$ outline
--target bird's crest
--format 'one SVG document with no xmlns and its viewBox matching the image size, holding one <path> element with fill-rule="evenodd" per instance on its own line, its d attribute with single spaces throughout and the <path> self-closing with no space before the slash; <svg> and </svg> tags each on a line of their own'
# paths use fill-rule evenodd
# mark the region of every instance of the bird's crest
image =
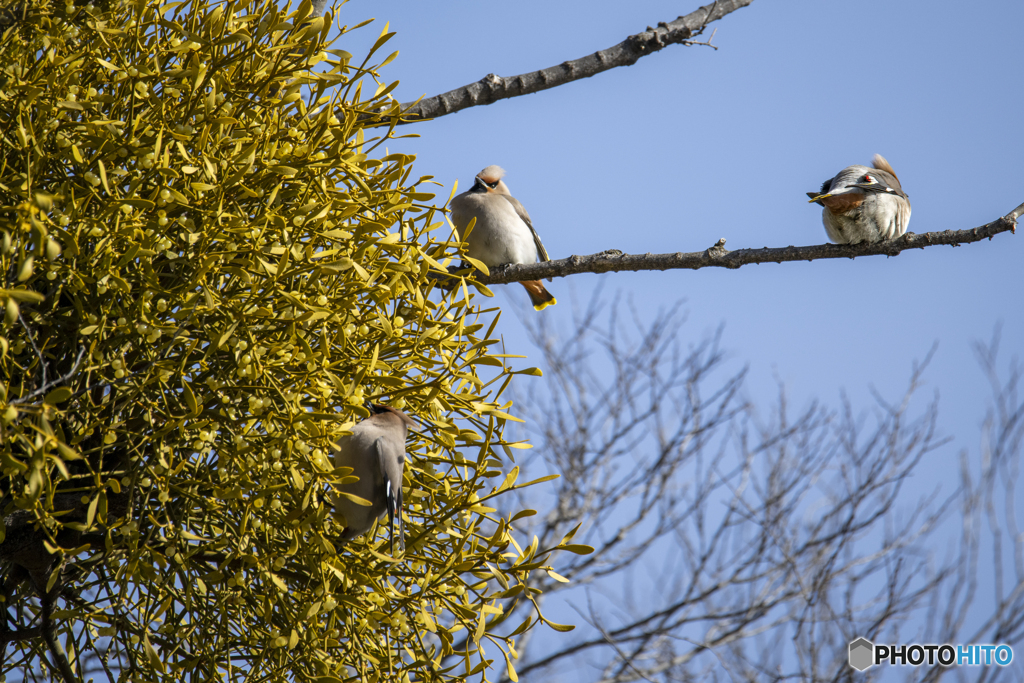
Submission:
<svg viewBox="0 0 1024 683">
<path fill-rule="evenodd" d="M 504 169 L 496 165 L 490 165 L 482 170 L 477 176 L 477 177 L 487 183 L 494 183 L 500 180 L 506 173 Z"/>
<path fill-rule="evenodd" d="M 898 177 L 887 160 L 879 154 L 875 154 L 873 158 L 873 167 L 878 170 L 888 173 L 898 180 Z"/>
<path fill-rule="evenodd" d="M 397 417 L 408 426 L 412 427 L 416 427 L 417 425 L 406 413 L 387 405 L 375 403 L 370 403 L 370 409 L 372 414 L 376 414 L 389 413 Z"/>
</svg>

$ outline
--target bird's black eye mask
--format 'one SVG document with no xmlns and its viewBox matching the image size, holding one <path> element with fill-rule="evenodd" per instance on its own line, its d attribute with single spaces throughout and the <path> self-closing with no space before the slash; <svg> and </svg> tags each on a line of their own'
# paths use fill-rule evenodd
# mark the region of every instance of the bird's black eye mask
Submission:
<svg viewBox="0 0 1024 683">
<path fill-rule="evenodd" d="M 500 183 L 500 179 L 496 180 L 493 182 L 488 182 L 478 177 L 472 189 L 475 192 L 485 193 L 489 189 L 493 190 L 497 188 L 498 184 Z"/>
</svg>

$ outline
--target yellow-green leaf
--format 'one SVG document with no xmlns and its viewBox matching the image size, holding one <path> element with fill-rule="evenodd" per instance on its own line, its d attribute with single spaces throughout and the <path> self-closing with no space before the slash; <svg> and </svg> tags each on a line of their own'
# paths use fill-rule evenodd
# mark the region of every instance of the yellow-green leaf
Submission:
<svg viewBox="0 0 1024 683">
<path fill-rule="evenodd" d="M 51 405 L 57 405 L 65 401 L 73 395 L 73 390 L 67 387 L 59 387 L 47 393 L 44 399 L 44 403 Z"/>
<path fill-rule="evenodd" d="M 505 659 L 508 678 L 515 683 L 519 680 L 518 675 L 513 665 L 510 657 L 503 648 L 500 648 Z"/>
<path fill-rule="evenodd" d="M 193 391 L 187 382 L 182 382 L 183 393 L 186 403 L 192 415 L 197 415 L 200 410 L 200 406 Z"/>
<path fill-rule="evenodd" d="M 564 583 L 570 583 L 569 579 L 566 578 L 557 573 L 552 570 L 546 570 L 548 575 L 552 578 L 559 582 Z"/>
<path fill-rule="evenodd" d="M 558 546 L 558 550 L 564 550 L 579 555 L 586 555 L 594 552 L 594 548 L 588 545 L 576 544 L 566 544 Z"/>
</svg>

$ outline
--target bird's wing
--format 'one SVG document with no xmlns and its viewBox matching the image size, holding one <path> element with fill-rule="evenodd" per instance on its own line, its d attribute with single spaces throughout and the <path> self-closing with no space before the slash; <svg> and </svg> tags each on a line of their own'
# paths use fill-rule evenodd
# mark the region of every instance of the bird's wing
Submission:
<svg viewBox="0 0 1024 683">
<path fill-rule="evenodd" d="M 526 210 L 518 200 L 511 196 L 502 194 L 501 196 L 505 198 L 513 207 L 518 215 L 529 228 L 533 236 L 537 249 L 539 260 L 543 262 L 549 260 L 548 254 L 538 234 L 533 225 L 529 215 Z"/>
<path fill-rule="evenodd" d="M 378 466 L 385 491 L 386 504 L 389 521 L 390 542 L 392 556 L 394 552 L 394 529 L 395 515 L 398 515 L 401 528 L 405 529 L 401 518 L 403 469 L 405 456 L 403 448 L 399 447 L 381 435 L 374 442 Z"/>
<path fill-rule="evenodd" d="M 884 170 L 877 169 L 871 173 L 876 181 L 875 183 L 859 185 L 867 191 L 884 192 L 894 194 L 903 197 L 907 196 L 902 190 L 899 180 L 892 174 Z"/>
<path fill-rule="evenodd" d="M 905 198 L 908 196 L 903 192 L 898 180 L 890 174 L 884 171 L 876 170 L 869 173 L 873 181 L 857 183 L 852 184 L 853 187 L 857 187 L 866 192 L 890 194 Z"/>
</svg>

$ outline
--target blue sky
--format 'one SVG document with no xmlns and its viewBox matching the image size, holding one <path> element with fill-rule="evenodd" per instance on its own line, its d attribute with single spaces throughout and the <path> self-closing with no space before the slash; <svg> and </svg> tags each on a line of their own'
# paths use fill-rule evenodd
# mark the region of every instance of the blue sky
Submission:
<svg viewBox="0 0 1024 683">
<path fill-rule="evenodd" d="M 962 3 L 936 1 L 836 3 L 758 1 L 714 24 L 718 49 L 672 46 L 635 64 L 554 89 L 461 112 L 403 130 L 422 137 L 388 145 L 418 155 L 416 170 L 444 184 L 441 201 L 456 179 L 465 190 L 477 171 L 493 162 L 505 167 L 510 190 L 528 209 L 553 259 L 616 248 L 629 252 L 701 251 L 725 236 L 728 248 L 817 244 L 826 241 L 818 209 L 804 195 L 846 165 L 868 162 L 875 151 L 890 159 L 913 203 L 910 231 L 961 229 L 984 224 L 1024 201 L 1019 163 L 1024 144 L 1021 110 L 1024 75 L 1015 29 L 1024 19 L 1024 4 L 1013 1 L 987 3 L 979 26 L 969 22 Z M 831 401 L 844 389 L 858 402 L 869 401 L 869 385 L 890 397 L 903 388 L 913 363 L 939 343 L 928 385 L 941 393 L 946 431 L 972 444 L 986 395 L 969 346 L 1002 325 L 1003 348 L 1012 353 L 1024 343 L 1024 309 L 1018 296 L 1023 247 L 1019 236 L 1001 235 L 991 242 L 862 259 L 748 266 L 742 269 L 579 275 L 550 284 L 562 307 L 585 301 L 600 279 L 608 290 L 632 294 L 649 316 L 683 297 L 695 339 L 724 322 L 727 348 L 751 368 L 750 393 L 774 392 L 775 376 L 784 382 L 797 404 L 814 396 Z M 592 3 L 579 2 L 445 3 L 442 7 L 413 2 L 372 3 L 355 0 L 340 9 L 343 24 L 375 16 L 379 20 L 339 45 L 358 55 L 388 21 L 396 34 L 387 49 L 401 51 L 384 75 L 400 82 L 395 96 L 405 101 L 459 87 L 492 72 L 507 76 L 542 68 L 613 45 L 630 34 L 698 7 L 680 2 Z M 509 315 L 502 330 L 511 347 L 530 353 Z M 496 288 L 500 304 L 525 298 L 516 286 Z M 557 306 L 544 315 L 563 315 Z"/>
<path fill-rule="evenodd" d="M 972 5 L 941 0 L 839 2 L 758 0 L 712 25 L 718 49 L 672 46 L 633 65 L 544 92 L 469 110 L 401 130 L 422 137 L 392 142 L 390 150 L 417 154 L 416 175 L 430 174 L 446 187 L 437 192 L 442 202 L 457 179 L 464 190 L 483 166 L 501 164 L 512 192 L 528 209 L 553 259 L 616 248 L 631 253 L 704 250 L 725 236 L 728 248 L 820 244 L 826 240 L 818 209 L 804 195 L 849 164 L 867 164 L 876 151 L 889 158 L 913 204 L 911 232 L 962 229 L 983 225 L 1024 202 L 1021 163 L 1024 62 L 1020 56 L 1019 27 L 1024 25 L 1024 2 L 1007 0 Z M 893 401 L 904 391 L 913 364 L 939 345 L 925 378 L 924 396 L 940 395 L 941 431 L 954 438 L 917 476 L 921 492 L 940 482 L 963 448 L 976 452 L 989 389 L 970 348 L 1001 326 L 1003 367 L 1024 348 L 1024 308 L 1020 296 L 1024 236 L 1003 234 L 988 242 L 907 252 L 899 256 L 750 266 L 741 269 L 578 275 L 549 284 L 560 305 L 532 315 L 566 316 L 573 304 L 583 306 L 600 281 L 607 293 L 622 292 L 650 319 L 682 298 L 690 321 L 683 330 L 695 343 L 724 323 L 724 344 L 737 368 L 749 364 L 748 395 L 768 407 L 781 380 L 796 409 L 816 398 L 835 406 L 845 392 L 858 410 L 872 408 L 872 388 Z M 397 34 L 387 47 L 401 52 L 384 77 L 401 82 L 394 94 L 401 102 L 438 94 L 495 73 L 506 77 L 546 67 L 614 45 L 632 33 L 697 9 L 697 2 L 386 2 L 354 0 L 341 8 L 342 24 L 375 17 L 379 20 L 336 45 L 360 56 L 388 22 Z M 536 356 L 514 315 L 505 315 L 500 328 L 510 352 Z M 496 287 L 498 305 L 518 306 L 527 300 L 520 287 Z"/>
</svg>

